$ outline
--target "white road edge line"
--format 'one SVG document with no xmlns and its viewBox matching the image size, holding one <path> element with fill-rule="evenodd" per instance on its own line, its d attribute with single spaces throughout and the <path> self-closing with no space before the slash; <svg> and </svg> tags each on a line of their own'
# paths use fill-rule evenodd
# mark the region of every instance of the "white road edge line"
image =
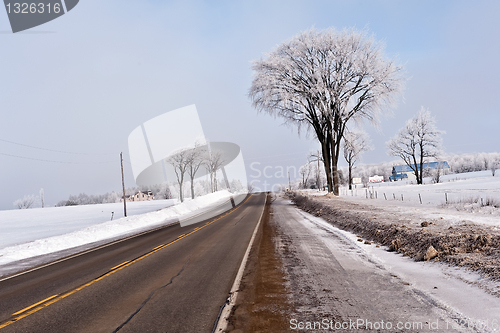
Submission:
<svg viewBox="0 0 500 333">
<path fill-rule="evenodd" d="M 261 223 L 267 202 L 267 192 L 266 194 L 266 198 L 262 212 L 258 222 L 255 228 L 248 246 L 239 268 L 237 275 L 230 291 L 231 292 L 230 301 L 228 305 L 224 307 L 218 322 L 215 332 L 222 332 L 226 330 L 228 323 L 228 319 L 237 299 L 238 292 L 249 255 L 251 249 L 258 230 Z"/>
</svg>

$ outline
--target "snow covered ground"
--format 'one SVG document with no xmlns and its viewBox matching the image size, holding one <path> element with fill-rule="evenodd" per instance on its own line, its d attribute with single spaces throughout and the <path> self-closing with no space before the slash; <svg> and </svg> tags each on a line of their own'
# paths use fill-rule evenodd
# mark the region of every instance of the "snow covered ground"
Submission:
<svg viewBox="0 0 500 333">
<path fill-rule="evenodd" d="M 195 211 L 222 204 L 229 200 L 231 193 L 225 190 L 196 198 L 176 205 L 171 200 L 127 203 L 128 218 L 118 213 L 122 207 L 118 204 L 91 205 L 37 209 L 6 211 L 0 212 L 0 232 L 3 246 L 0 246 L 0 276 L 10 274 L 14 271 L 28 268 L 37 264 L 57 259 L 57 257 L 43 256 L 54 253 L 60 253 L 59 257 L 71 254 L 66 250 L 75 248 L 77 253 L 89 246 L 94 246 L 145 231 L 165 224 L 178 222 L 182 218 L 191 216 Z M 40 259 L 23 263 L 13 268 L 12 263 L 25 261 L 33 256 Z M 115 212 L 115 218 L 111 221 L 107 220 L 111 215 L 111 211 Z M 16 244 L 8 246 L 4 244 Z"/>
<path fill-rule="evenodd" d="M 445 219 L 451 225 L 465 221 L 489 225 L 500 226 L 500 209 L 492 206 L 481 205 L 481 197 L 485 204 L 487 199 L 492 199 L 500 204 L 500 176 L 493 177 L 490 170 L 468 173 L 444 175 L 441 182 L 437 184 L 432 184 L 429 178 L 424 179 L 424 185 L 417 185 L 408 181 L 402 181 L 371 184 L 369 188 L 363 188 L 358 185 L 357 189 L 349 190 L 345 187 L 340 187 L 340 196 L 351 201 L 372 205 L 387 210 L 388 212 L 405 214 L 432 219 Z M 325 195 L 326 191 L 306 190 L 307 195 Z M 476 199 L 477 203 L 470 203 L 471 199 Z M 448 204 L 445 203 L 448 198 Z"/>
<path fill-rule="evenodd" d="M 114 221 L 123 217 L 123 203 L 106 203 L 108 204 L 71 206 L 59 207 L 52 207 L 15 210 L 4 210 L 0 211 L 0 249 L 5 247 L 24 243 L 38 239 L 60 235 L 79 230 L 92 225 L 105 222 L 110 221 L 112 216 Z M 174 205 L 178 201 L 173 199 L 167 200 L 160 200 L 136 202 L 127 203 L 127 214 L 129 217 L 154 211 Z"/>
<path fill-rule="evenodd" d="M 443 176 L 441 183 L 432 184 L 430 178 L 424 179 L 424 185 L 416 185 L 414 181 L 405 181 L 389 182 L 370 184 L 368 191 L 376 192 L 377 199 L 390 201 L 395 200 L 400 202 L 416 204 L 420 205 L 419 193 L 422 200 L 422 204 L 429 205 L 440 205 L 446 203 L 446 199 L 451 202 L 463 201 L 472 198 L 483 198 L 484 200 L 490 198 L 497 199 L 500 203 L 500 176 L 493 177 L 490 171 L 480 171 L 476 172 L 457 174 L 451 174 Z M 341 195 L 344 197 L 355 197 L 366 198 L 367 189 L 362 188 L 358 185 L 357 189 L 350 191 L 346 188 L 341 188 Z M 400 196 L 403 195 L 403 200 Z"/>
</svg>

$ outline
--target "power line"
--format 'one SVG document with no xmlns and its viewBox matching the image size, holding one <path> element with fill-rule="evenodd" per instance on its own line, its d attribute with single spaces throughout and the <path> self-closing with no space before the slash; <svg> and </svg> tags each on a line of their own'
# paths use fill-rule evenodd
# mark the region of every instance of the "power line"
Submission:
<svg viewBox="0 0 500 333">
<path fill-rule="evenodd" d="M 19 158 L 23 159 L 39 161 L 46 162 L 54 163 L 67 164 L 97 164 L 114 163 L 115 161 L 92 162 L 78 162 L 60 161 L 50 160 L 35 158 L 28 157 L 10 154 L 0 152 L 0 155 L 6 156 Z"/>
<path fill-rule="evenodd" d="M 54 152 L 61 153 L 79 155 L 112 155 L 108 153 L 104 154 L 86 153 L 77 152 L 73 152 L 58 150 L 45 148 L 29 145 L 15 142 L 3 139 L 0 139 L 0 141 L 12 144 L 41 150 Z"/>
</svg>

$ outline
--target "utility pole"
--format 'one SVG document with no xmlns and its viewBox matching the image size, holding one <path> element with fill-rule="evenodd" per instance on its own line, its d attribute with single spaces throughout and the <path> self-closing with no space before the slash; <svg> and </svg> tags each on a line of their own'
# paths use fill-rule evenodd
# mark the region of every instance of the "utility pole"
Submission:
<svg viewBox="0 0 500 333">
<path fill-rule="evenodd" d="M 288 174 L 289 188 L 290 192 L 292 189 L 291 188 L 290 177 L 290 173 L 288 170 Z"/>
<path fill-rule="evenodd" d="M 126 206 L 126 201 L 125 190 L 124 179 L 123 162 L 123 156 L 121 151 L 120 155 L 121 165 L 122 182 L 123 194 L 124 212 L 124 216 L 127 217 Z"/>
</svg>

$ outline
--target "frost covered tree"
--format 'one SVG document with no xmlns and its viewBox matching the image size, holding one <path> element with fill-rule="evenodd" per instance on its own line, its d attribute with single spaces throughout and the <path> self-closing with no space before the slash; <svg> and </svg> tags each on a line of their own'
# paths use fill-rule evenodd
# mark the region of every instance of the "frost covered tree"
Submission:
<svg viewBox="0 0 500 333">
<path fill-rule="evenodd" d="M 19 209 L 28 209 L 32 207 L 36 200 L 36 197 L 33 195 L 25 195 L 22 199 L 18 199 L 15 201 L 14 201 L 13 205 Z"/>
<path fill-rule="evenodd" d="M 253 62 L 254 76 L 249 95 L 254 107 L 259 111 L 283 118 L 286 124 L 297 126 L 300 134 L 301 129 L 312 130 L 321 145 L 324 169 L 327 177 L 328 191 L 338 195 L 339 178 L 337 165 L 339 158 L 341 142 L 347 123 L 352 120 L 368 119 L 376 124 L 380 110 L 393 104 L 395 98 L 401 91 L 403 85 L 402 68 L 384 56 L 382 44 L 377 42 L 365 33 L 349 29 L 338 31 L 331 29 L 320 31 L 312 29 L 296 35 L 291 40 L 278 45 L 266 58 Z"/>
<path fill-rule="evenodd" d="M 299 188 L 306 189 L 308 184 L 309 178 L 311 174 L 314 170 L 314 165 L 312 165 L 312 162 L 307 162 L 306 164 L 302 165 L 299 169 L 299 173 L 301 177 L 301 182 L 300 180 Z"/>
<path fill-rule="evenodd" d="M 388 152 L 389 155 L 400 157 L 412 170 L 416 176 L 417 184 L 423 184 L 423 164 L 427 162 L 431 158 L 436 158 L 441 152 L 441 136 L 444 132 L 437 129 L 435 125 L 436 121 L 431 115 L 429 111 L 422 106 L 420 110 L 415 117 L 407 121 L 406 125 L 389 141 L 387 142 Z"/>
<path fill-rule="evenodd" d="M 207 155 L 206 150 L 200 149 L 201 145 L 196 144 L 194 148 L 188 153 L 187 160 L 188 167 L 187 172 L 190 178 L 191 198 L 194 199 L 195 197 L 194 179 L 200 167 L 205 163 L 205 159 Z"/>
<path fill-rule="evenodd" d="M 348 178 L 349 190 L 352 190 L 352 172 L 354 165 L 359 159 L 362 153 L 365 151 L 371 150 L 371 148 L 368 136 L 365 132 L 359 131 L 345 131 L 344 136 L 343 152 L 345 160 L 348 164 Z"/>
<path fill-rule="evenodd" d="M 222 152 L 216 150 L 212 150 L 212 151 L 205 155 L 204 164 L 210 176 L 211 191 L 212 193 L 218 190 L 217 181 L 217 171 L 224 165 L 224 161 Z"/>
<path fill-rule="evenodd" d="M 170 156 L 166 161 L 173 166 L 176 176 L 179 187 L 179 199 L 182 203 L 184 199 L 183 190 L 184 178 L 189 166 L 189 159 L 190 149 L 186 149 L 178 152 Z"/>
<path fill-rule="evenodd" d="M 159 184 L 153 187 L 153 192 L 156 200 L 170 199 L 172 197 L 170 189 L 169 184 L 165 182 L 166 183 Z"/>
</svg>

